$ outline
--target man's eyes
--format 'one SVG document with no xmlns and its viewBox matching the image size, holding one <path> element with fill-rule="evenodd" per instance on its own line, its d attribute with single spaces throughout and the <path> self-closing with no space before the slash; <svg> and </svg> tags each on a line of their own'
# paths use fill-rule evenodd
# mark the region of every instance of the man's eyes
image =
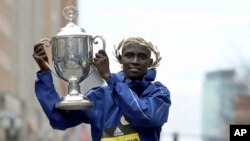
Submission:
<svg viewBox="0 0 250 141">
<path fill-rule="evenodd" d="M 131 53 L 126 53 L 128 54 L 123 55 L 128 58 L 132 58 L 134 55 Z"/>
<path fill-rule="evenodd" d="M 142 59 L 147 59 L 148 57 L 148 56 L 144 54 L 140 54 L 138 57 Z"/>
<path fill-rule="evenodd" d="M 124 55 L 125 57 L 130 58 L 136 57 L 140 59 L 147 59 L 147 55 L 143 54 L 140 54 L 136 55 L 132 53 L 128 53 Z"/>
</svg>

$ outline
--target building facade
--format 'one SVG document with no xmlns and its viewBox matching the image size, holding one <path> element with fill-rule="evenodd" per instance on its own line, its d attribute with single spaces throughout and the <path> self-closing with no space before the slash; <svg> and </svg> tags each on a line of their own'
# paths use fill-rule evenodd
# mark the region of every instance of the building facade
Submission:
<svg viewBox="0 0 250 141">
<path fill-rule="evenodd" d="M 233 120 L 233 124 L 248 125 L 250 124 L 250 103 L 249 105 L 250 101 L 250 95 L 240 95 L 236 97 L 235 97 L 234 101 L 234 105 L 235 113 Z"/>
<path fill-rule="evenodd" d="M 239 81 L 237 80 L 237 76 L 234 70 L 220 70 L 218 71 L 210 72 L 206 74 L 205 80 L 203 86 L 203 104 L 202 113 L 203 111 L 202 118 L 202 125 L 203 141 L 229 141 L 229 125 L 232 124 L 236 113 L 235 110 L 234 100 L 236 96 L 241 95 L 247 95 L 248 91 L 247 87 Z"/>
<path fill-rule="evenodd" d="M 34 89 L 34 82 L 36 78 L 36 73 L 38 67 L 32 57 L 34 44 L 38 42 L 43 38 L 50 38 L 55 35 L 61 27 L 65 26 L 66 22 L 61 13 L 64 7 L 70 5 L 77 6 L 77 0 L 0 0 L 0 81 L 0 141 L 34 141 L 69 140 L 76 138 L 75 134 L 79 135 L 82 132 L 76 128 L 65 131 L 58 131 L 52 129 L 35 96 Z M 66 94 L 66 88 L 65 83 L 58 79 L 54 81 L 59 93 Z M 47 51 L 49 55 L 51 55 L 49 47 Z M 67 134 L 68 131 L 72 134 Z"/>
</svg>

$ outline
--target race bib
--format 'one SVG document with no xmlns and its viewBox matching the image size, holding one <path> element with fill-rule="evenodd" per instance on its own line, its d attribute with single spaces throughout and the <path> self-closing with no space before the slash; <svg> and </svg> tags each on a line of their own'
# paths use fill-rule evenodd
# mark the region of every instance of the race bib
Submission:
<svg viewBox="0 0 250 141">
<path fill-rule="evenodd" d="M 121 125 L 119 126 L 118 126 L 110 128 L 105 128 L 103 131 L 103 133 L 101 141 L 140 141 L 137 129 L 133 127 L 130 125 Z"/>
</svg>

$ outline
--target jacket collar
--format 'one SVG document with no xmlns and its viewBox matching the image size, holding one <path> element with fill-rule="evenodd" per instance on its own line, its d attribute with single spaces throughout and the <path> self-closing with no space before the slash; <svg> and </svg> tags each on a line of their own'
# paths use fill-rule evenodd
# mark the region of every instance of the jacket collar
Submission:
<svg viewBox="0 0 250 141">
<path fill-rule="evenodd" d="M 150 70 L 149 68 L 144 76 L 142 81 L 140 82 L 151 82 L 155 80 L 156 74 L 156 69 L 154 68 L 150 68 Z M 116 75 L 119 80 L 123 82 L 126 82 L 128 84 L 132 83 L 132 80 L 128 79 L 125 78 L 124 71 L 121 71 L 116 74 Z M 136 81 L 138 81 L 137 79 Z"/>
</svg>

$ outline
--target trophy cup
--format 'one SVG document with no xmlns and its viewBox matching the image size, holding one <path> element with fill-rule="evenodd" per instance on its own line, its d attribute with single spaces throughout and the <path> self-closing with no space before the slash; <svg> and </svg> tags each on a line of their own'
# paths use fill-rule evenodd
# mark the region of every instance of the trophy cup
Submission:
<svg viewBox="0 0 250 141">
<path fill-rule="evenodd" d="M 53 74 L 68 83 L 68 93 L 66 96 L 62 97 L 60 102 L 56 104 L 56 108 L 60 109 L 71 110 L 78 110 L 87 109 L 93 107 L 93 103 L 88 100 L 87 97 L 80 93 L 80 83 L 90 75 L 93 71 L 94 67 L 90 66 L 89 62 L 89 58 L 93 55 L 93 44 L 98 44 L 97 38 L 101 39 L 102 43 L 102 48 L 105 49 L 105 40 L 100 36 L 96 36 L 94 37 L 90 35 L 86 34 L 84 29 L 79 27 L 72 22 L 72 20 L 78 17 L 78 11 L 75 7 L 71 6 L 66 6 L 63 11 L 63 16 L 68 20 L 68 24 L 64 27 L 60 29 L 56 36 L 55 36 L 50 39 L 45 38 L 41 40 L 46 47 L 51 46 L 52 55 L 52 59 L 54 66 L 55 73 L 51 68 L 48 63 L 47 64 Z"/>
</svg>

